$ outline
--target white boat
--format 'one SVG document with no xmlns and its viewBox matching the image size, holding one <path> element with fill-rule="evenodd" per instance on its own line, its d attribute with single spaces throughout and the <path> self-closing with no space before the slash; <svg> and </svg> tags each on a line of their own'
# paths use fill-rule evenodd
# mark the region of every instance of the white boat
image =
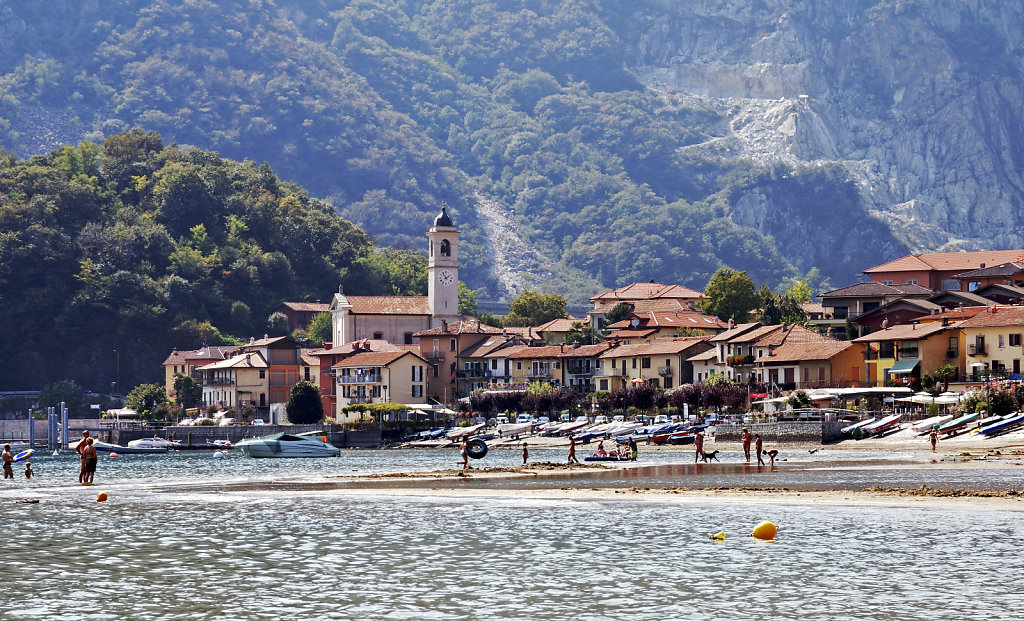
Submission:
<svg viewBox="0 0 1024 621">
<path fill-rule="evenodd" d="M 169 452 L 167 448 L 155 447 L 139 447 L 123 446 L 99 441 L 94 439 L 93 445 L 98 453 L 140 454 L 160 454 Z M 75 449 L 80 444 L 81 440 L 68 443 L 68 448 Z"/>
<path fill-rule="evenodd" d="M 532 432 L 533 428 L 533 422 L 528 422 L 526 423 L 510 423 L 498 425 L 498 433 L 499 437 L 524 435 Z"/>
<path fill-rule="evenodd" d="M 330 457 L 340 455 L 340 449 L 317 438 L 306 435 L 299 435 L 284 433 L 278 433 L 260 437 L 245 439 L 237 443 L 235 447 L 251 457 L 266 458 L 293 458 L 316 457 Z"/>
<path fill-rule="evenodd" d="M 933 428 L 941 425 L 954 419 L 953 415 L 940 415 L 938 416 L 934 416 L 914 424 L 911 428 L 912 432 L 918 435 L 924 435 L 930 433 Z"/>
<path fill-rule="evenodd" d="M 454 440 L 463 436 L 474 435 L 485 426 L 483 423 L 469 426 L 457 428 L 447 434 L 447 438 Z"/>
<path fill-rule="evenodd" d="M 180 449 L 182 446 L 180 442 L 157 437 L 153 437 L 151 438 L 146 438 L 129 441 L 126 445 L 131 448 L 162 448 L 170 450 Z"/>
</svg>

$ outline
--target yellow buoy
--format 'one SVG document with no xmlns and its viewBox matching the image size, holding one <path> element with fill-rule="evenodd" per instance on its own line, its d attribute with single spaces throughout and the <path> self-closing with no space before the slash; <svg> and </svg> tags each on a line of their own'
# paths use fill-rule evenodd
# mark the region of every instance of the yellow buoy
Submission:
<svg viewBox="0 0 1024 621">
<path fill-rule="evenodd" d="M 773 523 L 769 521 L 765 521 L 755 526 L 751 534 L 755 538 L 763 540 L 771 540 L 775 537 L 778 527 Z"/>
<path fill-rule="evenodd" d="M 108 495 L 104 492 L 100 492 L 97 496 L 97 502 L 104 502 L 108 499 Z"/>
<path fill-rule="evenodd" d="M 720 541 L 725 540 L 726 536 L 726 534 L 724 531 L 717 533 L 710 536 L 710 539 Z"/>
</svg>

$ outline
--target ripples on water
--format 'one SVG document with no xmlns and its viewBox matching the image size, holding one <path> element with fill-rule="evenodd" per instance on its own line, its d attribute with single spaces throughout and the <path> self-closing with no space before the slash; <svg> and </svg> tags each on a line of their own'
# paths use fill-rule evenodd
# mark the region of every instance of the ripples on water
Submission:
<svg viewBox="0 0 1024 621">
<path fill-rule="evenodd" d="M 453 467 L 455 451 L 345 451 L 338 460 L 255 460 L 232 454 L 220 460 L 202 452 L 101 460 L 95 488 L 72 487 L 78 463 L 70 457 L 33 459 L 39 477 L 0 485 L 0 525 L 6 552 L 0 600 L 5 620 L 51 617 L 177 619 L 251 618 L 424 619 L 976 619 L 1020 619 L 1024 599 L 1017 588 L 998 586 L 1021 575 L 1020 512 L 891 507 L 780 506 L 722 502 L 586 501 L 525 498 L 398 497 L 283 491 L 202 492 L 187 483 L 302 478 L 323 475 Z M 946 481 L 951 485 L 994 477 L 1019 488 L 1022 468 L 986 471 L 836 469 L 840 458 L 825 455 L 781 464 L 779 470 L 746 473 L 726 454 L 726 463 L 701 470 L 665 465 L 637 478 L 613 473 L 593 485 L 629 485 L 665 481 L 678 485 L 752 481 L 762 487 L 806 480 L 862 485 Z M 766 544 L 742 535 L 765 518 L 781 525 L 778 541 Z M 494 451 L 479 465 L 519 464 L 517 451 Z M 688 453 L 644 453 L 647 463 L 683 462 Z M 530 453 L 535 460 L 561 461 L 565 452 L 537 450 Z M 39 496 L 40 505 L 14 505 L 15 494 Z M 725 542 L 712 542 L 706 536 L 721 529 L 729 533 Z M 107 504 L 94 502 L 100 489 L 112 494 Z"/>
<path fill-rule="evenodd" d="M 1002 577 L 1019 576 L 1023 569 L 1016 532 L 1019 514 L 1001 511 L 975 512 L 932 508 L 846 507 L 475 498 L 471 499 L 240 493 L 218 498 L 124 492 L 99 505 L 90 490 L 76 491 L 37 505 L 20 506 L 0 517 L 8 551 L 2 596 L 6 618 L 31 619 L 50 617 L 185 619 L 241 618 L 428 619 L 797 619 L 1019 619 L 1020 591 L 992 587 Z M 742 535 L 764 518 L 781 526 L 776 542 L 761 542 Z M 706 535 L 723 528 L 729 535 L 724 542 L 711 542 Z"/>
</svg>

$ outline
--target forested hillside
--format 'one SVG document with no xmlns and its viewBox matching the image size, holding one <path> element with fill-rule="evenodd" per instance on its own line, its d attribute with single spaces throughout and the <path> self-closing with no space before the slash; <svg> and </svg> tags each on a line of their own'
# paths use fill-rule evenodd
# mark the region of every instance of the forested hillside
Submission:
<svg viewBox="0 0 1024 621">
<path fill-rule="evenodd" d="M 191 2 L 112 0 L 108 2 L 9 3 L 0 8 L 0 144 L 21 155 L 45 152 L 83 138 L 102 143 L 106 136 L 135 127 L 159 132 L 166 141 L 194 145 L 239 160 L 267 161 L 283 178 L 298 182 L 387 245 L 421 251 L 421 234 L 444 199 L 465 233 L 462 277 L 471 286 L 499 296 L 527 285 L 567 293 L 575 303 L 601 288 L 650 278 L 701 287 L 719 266 L 747 270 L 757 281 L 773 285 L 816 268 L 839 284 L 852 280 L 860 269 L 905 251 L 883 222 L 868 213 L 845 167 L 791 164 L 761 165 L 721 150 L 694 148 L 714 143 L 731 130 L 722 113 L 700 103 L 648 90 L 626 68 L 623 16 L 619 3 L 596 0 L 530 0 L 502 3 L 461 0 L 247 1 Z M 749 210 L 750 197 L 774 197 L 780 215 Z M 790 235 L 784 242 L 764 233 L 767 218 L 777 235 Z M 495 239 L 515 228 L 512 242 L 498 246 Z M 319 296 L 328 294 L 334 283 L 317 282 Z"/>
<path fill-rule="evenodd" d="M 109 136 L 101 145 L 83 143 L 24 160 L 0 154 L 0 389 L 36 387 L 55 379 L 74 378 L 85 388 L 105 391 L 116 378 L 119 351 L 121 387 L 131 387 L 140 380 L 153 381 L 172 347 L 188 348 L 243 340 L 267 332 L 267 317 L 280 301 L 324 298 L 340 284 L 374 294 L 425 294 L 425 279 L 414 274 L 424 271 L 426 262 L 419 254 L 374 247 L 369 236 L 299 187 L 280 181 L 267 165 L 227 160 L 210 151 L 165 146 L 157 133 L 136 131 Z"/>
</svg>

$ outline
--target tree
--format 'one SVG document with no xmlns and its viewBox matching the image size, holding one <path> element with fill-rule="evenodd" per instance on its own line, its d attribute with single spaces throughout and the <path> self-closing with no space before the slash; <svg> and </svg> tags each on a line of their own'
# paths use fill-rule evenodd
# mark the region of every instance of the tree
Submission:
<svg viewBox="0 0 1024 621">
<path fill-rule="evenodd" d="M 139 412 L 143 412 L 148 410 L 152 410 L 159 404 L 167 402 L 167 396 L 164 387 L 158 384 L 140 384 L 134 388 L 127 396 L 125 400 L 126 406 Z"/>
<path fill-rule="evenodd" d="M 305 340 L 314 346 L 318 346 L 326 341 L 330 342 L 333 338 L 333 329 L 331 312 L 322 312 L 315 315 L 305 331 Z"/>
<path fill-rule="evenodd" d="M 267 317 L 267 333 L 271 336 L 281 336 L 289 334 L 288 323 L 287 317 L 282 312 L 275 312 Z"/>
<path fill-rule="evenodd" d="M 288 420 L 294 424 L 314 424 L 320 422 L 324 417 L 324 412 L 319 390 L 315 385 L 307 381 L 301 380 L 292 386 L 286 408 Z"/>
<path fill-rule="evenodd" d="M 558 294 L 542 294 L 530 291 L 524 291 L 509 306 L 510 311 L 503 322 L 508 326 L 537 326 L 548 322 L 554 319 L 568 317 L 566 297 Z"/>
<path fill-rule="evenodd" d="M 202 396 L 202 386 L 189 377 L 179 373 L 174 375 L 174 389 L 177 396 L 177 403 L 183 408 L 192 408 L 197 406 L 201 400 Z"/>
<path fill-rule="evenodd" d="M 633 314 L 634 306 L 626 302 L 620 302 L 610 309 L 604 316 L 604 324 L 609 325 L 629 318 Z"/>
<path fill-rule="evenodd" d="M 940 378 L 943 383 L 943 391 L 948 391 L 948 382 L 950 377 L 955 375 L 957 371 L 956 367 L 950 364 L 944 364 L 936 369 L 934 375 L 939 378 Z"/>
<path fill-rule="evenodd" d="M 68 380 L 64 380 L 45 385 L 40 393 L 39 400 L 39 408 L 55 407 L 59 407 L 61 402 L 64 402 L 68 409 L 69 413 L 76 415 L 80 414 L 79 410 L 83 401 L 83 391 L 75 382 Z"/>
<path fill-rule="evenodd" d="M 480 290 L 470 290 L 463 281 L 459 281 L 458 286 L 458 308 L 460 314 L 476 316 L 478 309 L 478 301 Z"/>
<path fill-rule="evenodd" d="M 758 297 L 756 287 L 752 279 L 748 277 L 745 271 L 737 271 L 727 267 L 722 267 L 717 270 L 709 281 L 703 293 L 708 297 L 701 302 L 701 307 L 712 314 L 724 319 L 731 319 L 741 322 L 746 321 L 751 312 L 757 308 L 760 301 Z"/>
</svg>

